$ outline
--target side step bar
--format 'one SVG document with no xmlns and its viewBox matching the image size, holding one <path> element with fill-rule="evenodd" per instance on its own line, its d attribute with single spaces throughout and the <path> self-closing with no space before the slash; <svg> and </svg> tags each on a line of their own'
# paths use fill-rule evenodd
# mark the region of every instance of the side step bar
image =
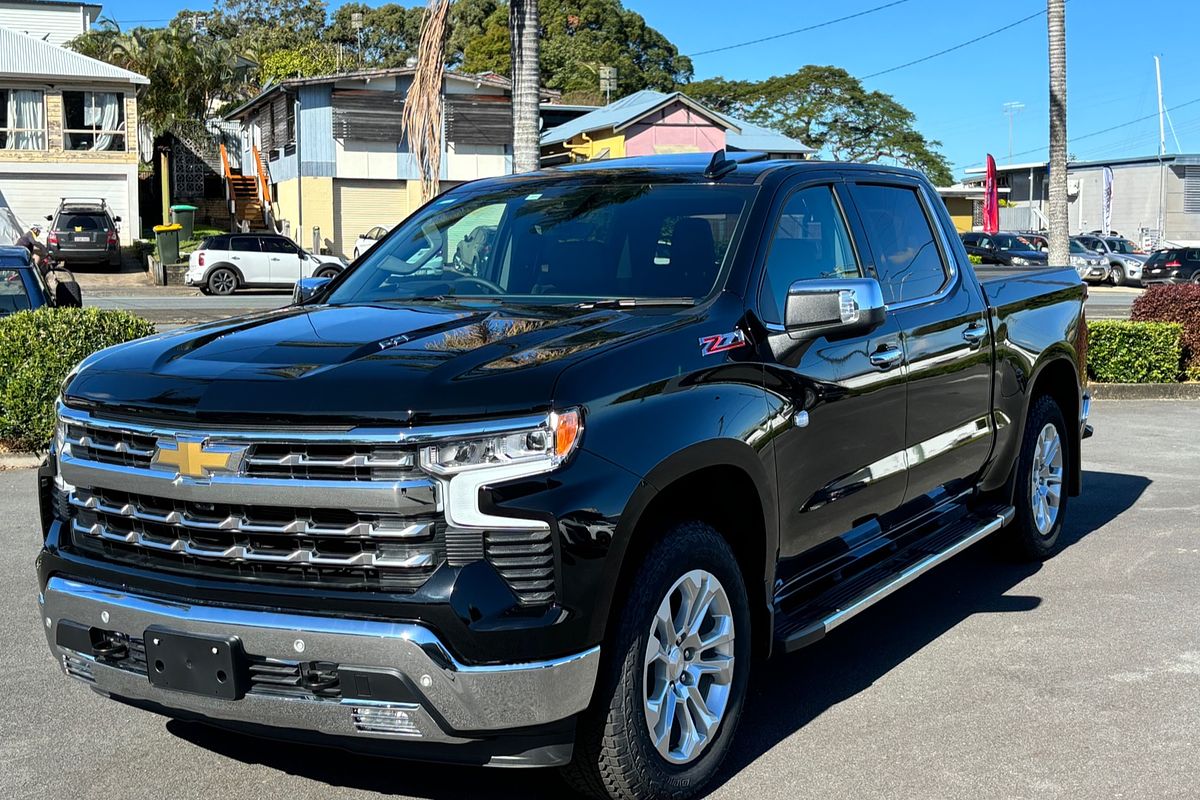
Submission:
<svg viewBox="0 0 1200 800">
<path fill-rule="evenodd" d="M 1011 522 L 1016 510 L 1010 506 L 985 518 L 976 517 L 968 518 L 960 535 L 956 535 L 937 551 L 921 556 L 919 550 L 916 558 L 891 575 L 868 586 L 863 590 L 844 600 L 815 620 L 799 625 L 783 625 L 776 642 L 787 652 L 792 652 L 820 640 L 826 634 L 935 567 L 966 549 L 973 544 Z M 936 539 L 947 542 L 943 534 Z"/>
</svg>

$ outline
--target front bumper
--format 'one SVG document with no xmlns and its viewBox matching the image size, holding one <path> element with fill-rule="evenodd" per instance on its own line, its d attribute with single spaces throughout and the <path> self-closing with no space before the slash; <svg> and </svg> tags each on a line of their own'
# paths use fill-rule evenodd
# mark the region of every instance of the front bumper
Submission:
<svg viewBox="0 0 1200 800">
<path fill-rule="evenodd" d="M 460 664 L 429 628 L 417 623 L 349 619 L 193 605 L 138 595 L 53 576 L 38 599 L 50 650 L 66 673 L 119 700 L 175 715 L 235 726 L 265 727 L 288 739 L 302 732 L 377 745 L 382 741 L 402 745 L 397 754 L 433 760 L 455 760 L 456 746 L 473 755 L 462 760 L 500 766 L 547 766 L 565 763 L 572 753 L 569 733 L 547 745 L 545 738 L 527 735 L 578 714 L 589 704 L 599 665 L 599 647 L 560 658 L 539 662 L 475 666 Z M 281 694 L 252 685 L 240 699 L 228 700 L 160 688 L 148 681 L 145 661 L 113 660 L 99 644 L 90 653 L 73 631 L 87 630 L 93 642 L 142 641 L 152 625 L 182 633 L 237 638 L 246 654 L 277 668 L 316 663 L 336 666 L 342 679 L 338 696 Z M 527 749 L 512 746 L 513 740 L 537 743 Z"/>
</svg>

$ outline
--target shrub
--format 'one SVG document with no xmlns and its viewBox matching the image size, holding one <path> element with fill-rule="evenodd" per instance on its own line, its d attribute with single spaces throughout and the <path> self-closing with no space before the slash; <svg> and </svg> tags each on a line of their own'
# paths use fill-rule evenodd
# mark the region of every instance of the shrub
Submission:
<svg viewBox="0 0 1200 800">
<path fill-rule="evenodd" d="M 1174 323 L 1114 321 L 1095 321 L 1088 324 L 1087 370 L 1090 378 L 1100 382 L 1141 383 L 1169 383 L 1179 379 L 1181 371 L 1181 342 L 1182 326 Z"/>
<path fill-rule="evenodd" d="M 78 362 L 99 349 L 154 333 L 153 324 L 126 311 L 67 308 L 43 308 L 32 312 L 21 312 L 0 319 L 0 440 L 13 448 L 39 450 L 45 448 L 53 435 L 53 405 L 65 377 Z"/>
<path fill-rule="evenodd" d="M 1193 373 L 1200 368 L 1200 284 L 1184 284 L 1180 285 L 1158 285 L 1151 287 L 1136 299 L 1132 307 L 1131 319 L 1136 321 L 1180 323 L 1183 327 L 1182 341 L 1184 365 Z"/>
</svg>

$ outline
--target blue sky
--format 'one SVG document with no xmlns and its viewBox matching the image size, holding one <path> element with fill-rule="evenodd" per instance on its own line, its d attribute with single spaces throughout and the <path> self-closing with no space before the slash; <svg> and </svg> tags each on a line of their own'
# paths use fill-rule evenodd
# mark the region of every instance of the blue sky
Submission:
<svg viewBox="0 0 1200 800">
<path fill-rule="evenodd" d="M 1200 27 L 1200 4 L 1184 0 L 1070 0 L 1067 4 L 1069 152 L 1084 160 L 1155 154 L 1158 136 L 1153 55 L 1162 56 L 1164 96 L 1167 108 L 1198 100 L 1170 114 L 1183 152 L 1200 152 L 1200 59 L 1200 51 L 1189 32 Z M 1041 15 L 988 39 L 937 58 L 866 81 L 868 88 L 889 92 L 918 115 L 918 127 L 928 138 L 939 139 L 957 174 L 992 152 L 1000 163 L 1008 161 L 1009 125 L 1002 107 L 1010 101 L 1025 104 L 1014 120 L 1014 161 L 1045 159 L 1048 105 L 1045 15 Z M 904 0 L 893 7 L 814 31 L 695 58 L 696 77 L 759 78 L 790 72 L 807 63 L 838 65 L 859 76 L 884 70 L 965 42 L 1045 9 L 1045 0 L 1010 0 L 992 3 L 957 0 Z M 725 0 L 626 0 L 626 6 L 637 11 L 688 54 L 767 36 L 880 6 L 890 0 L 846 0 L 840 3 L 764 0 L 735 4 Z M 181 7 L 205 7 L 204 2 L 113 0 L 104 3 L 104 13 L 126 26 L 163 23 Z M 1093 133 L 1146 116 L 1153 117 L 1098 136 Z M 1168 153 L 1177 151 L 1175 139 L 1167 128 Z"/>
</svg>

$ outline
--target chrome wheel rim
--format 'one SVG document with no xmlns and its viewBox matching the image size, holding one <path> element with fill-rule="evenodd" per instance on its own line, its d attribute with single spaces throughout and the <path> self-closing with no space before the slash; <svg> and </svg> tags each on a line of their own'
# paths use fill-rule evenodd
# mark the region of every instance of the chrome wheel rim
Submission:
<svg viewBox="0 0 1200 800">
<path fill-rule="evenodd" d="M 1063 473 L 1063 458 L 1062 443 L 1057 429 L 1053 424 L 1047 423 L 1040 432 L 1036 443 L 1031 472 L 1031 509 L 1035 525 L 1040 534 L 1044 536 L 1051 532 L 1058 518 L 1062 493 Z"/>
<path fill-rule="evenodd" d="M 735 625 L 728 596 L 718 577 L 704 570 L 692 570 L 677 580 L 662 600 L 653 618 L 647 641 L 644 663 L 644 713 L 651 740 L 661 756 L 673 764 L 687 764 L 696 759 L 716 736 L 730 701 L 734 662 Z"/>
<path fill-rule="evenodd" d="M 232 291 L 234 287 L 234 278 L 232 274 L 225 271 L 222 271 L 213 276 L 212 282 L 214 293 L 221 294 L 226 294 Z"/>
</svg>

